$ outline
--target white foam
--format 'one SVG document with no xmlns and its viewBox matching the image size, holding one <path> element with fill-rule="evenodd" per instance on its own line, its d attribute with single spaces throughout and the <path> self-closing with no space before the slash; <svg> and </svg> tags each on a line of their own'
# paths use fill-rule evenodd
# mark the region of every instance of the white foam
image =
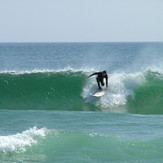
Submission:
<svg viewBox="0 0 163 163">
<path fill-rule="evenodd" d="M 145 82 L 145 78 L 143 74 L 143 73 L 128 74 L 124 73 L 114 73 L 109 76 L 108 86 L 107 93 L 103 96 L 99 98 L 95 101 L 95 105 L 100 106 L 104 108 L 110 108 L 119 105 L 125 105 L 127 101 L 127 98 L 130 94 L 130 96 L 134 96 L 134 90 L 138 87 Z M 97 85 L 96 80 L 95 78 L 91 78 L 83 89 L 82 96 L 84 98 L 88 101 L 91 102 L 91 96 L 97 89 Z"/>
<path fill-rule="evenodd" d="M 40 138 L 44 138 L 46 136 L 47 130 L 46 128 L 37 129 L 37 127 L 33 127 L 28 130 L 21 132 L 23 133 L 18 133 L 14 135 L 2 136 L 0 136 L 0 151 L 6 153 L 12 152 L 15 151 L 25 151 L 27 146 L 32 146 L 32 144 L 36 144 L 39 137 Z"/>
</svg>

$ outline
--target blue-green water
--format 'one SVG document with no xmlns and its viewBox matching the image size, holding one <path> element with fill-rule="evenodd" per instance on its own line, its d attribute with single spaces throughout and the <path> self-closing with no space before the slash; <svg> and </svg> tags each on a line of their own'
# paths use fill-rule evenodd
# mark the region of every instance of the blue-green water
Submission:
<svg viewBox="0 0 163 163">
<path fill-rule="evenodd" d="M 128 163 L 134 162 L 149 163 L 159 163 L 163 161 L 163 90 L 163 77 L 162 73 L 163 69 L 163 43 L 19 43 L 15 44 L 11 43 L 0 43 L 0 50 L 0 135 L 0 158 L 1 162 L 12 163 L 23 162 L 43 162 L 47 163 L 60 162 L 86 162 L 99 163 L 108 162 L 119 163 L 123 162 Z M 92 72 L 107 70 L 109 77 L 109 86 L 106 94 L 98 99 L 91 96 L 97 89 L 95 77 L 87 78 Z"/>
</svg>

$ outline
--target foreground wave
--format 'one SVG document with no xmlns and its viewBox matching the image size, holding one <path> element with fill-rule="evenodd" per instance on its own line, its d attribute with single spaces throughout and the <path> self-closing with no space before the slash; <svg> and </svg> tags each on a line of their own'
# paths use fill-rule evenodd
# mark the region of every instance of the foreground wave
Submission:
<svg viewBox="0 0 163 163">
<path fill-rule="evenodd" d="M 30 129 L 14 135 L 6 136 L 0 136 L 0 159 L 4 161 L 9 161 L 11 160 L 17 162 L 23 161 L 30 162 L 34 162 L 40 160 L 43 162 L 47 162 L 52 160 L 59 161 L 71 160 L 73 162 L 107 162 L 108 160 L 111 162 L 154 162 L 162 162 L 162 147 L 163 143 L 160 143 L 163 138 L 156 139 L 152 140 L 148 140 L 144 141 L 132 139 L 125 139 L 120 137 L 109 135 L 94 133 L 88 133 L 73 131 L 50 130 L 45 128 L 39 129 L 35 127 Z"/>
<path fill-rule="evenodd" d="M 0 72 L 0 109 L 28 110 L 69 110 L 80 111 L 84 110 L 99 111 L 122 112 L 136 113 L 143 114 L 162 114 L 163 112 L 162 105 L 163 107 L 163 76 L 161 73 L 148 71 L 144 73 L 127 74 L 123 73 L 119 74 L 114 73 L 109 76 L 109 87 L 106 95 L 100 98 L 94 98 L 90 95 L 96 91 L 97 87 L 96 83 L 95 78 L 87 79 L 87 73 L 82 72 L 78 71 L 77 72 L 69 71 L 60 71 L 56 72 L 31 72 L 25 73 Z"/>
</svg>

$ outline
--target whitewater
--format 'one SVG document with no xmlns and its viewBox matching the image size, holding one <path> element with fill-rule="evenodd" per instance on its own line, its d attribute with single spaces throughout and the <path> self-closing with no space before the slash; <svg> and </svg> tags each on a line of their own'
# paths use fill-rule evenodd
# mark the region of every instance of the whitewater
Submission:
<svg viewBox="0 0 163 163">
<path fill-rule="evenodd" d="M 119 163 L 124 162 L 159 163 L 163 161 L 162 150 L 163 131 L 162 133 L 163 122 L 163 43 L 143 43 L 138 43 L 0 43 L 0 123 L 0 161 L 12 163 L 19 162 L 44 162 L 48 163 L 59 162 L 115 162 Z M 91 96 L 97 89 L 96 77 L 87 78 L 91 73 L 107 70 L 109 76 L 107 93 L 103 96 L 99 98 Z"/>
</svg>

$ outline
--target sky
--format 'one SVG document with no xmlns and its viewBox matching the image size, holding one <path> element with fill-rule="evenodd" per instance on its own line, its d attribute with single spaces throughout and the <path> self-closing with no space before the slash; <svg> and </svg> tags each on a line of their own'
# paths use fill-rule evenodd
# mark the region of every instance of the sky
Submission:
<svg viewBox="0 0 163 163">
<path fill-rule="evenodd" d="M 152 42 L 154 41 L 163 42 L 163 0 L 0 0 L 0 42 L 137 42 L 146 41 Z"/>
</svg>

